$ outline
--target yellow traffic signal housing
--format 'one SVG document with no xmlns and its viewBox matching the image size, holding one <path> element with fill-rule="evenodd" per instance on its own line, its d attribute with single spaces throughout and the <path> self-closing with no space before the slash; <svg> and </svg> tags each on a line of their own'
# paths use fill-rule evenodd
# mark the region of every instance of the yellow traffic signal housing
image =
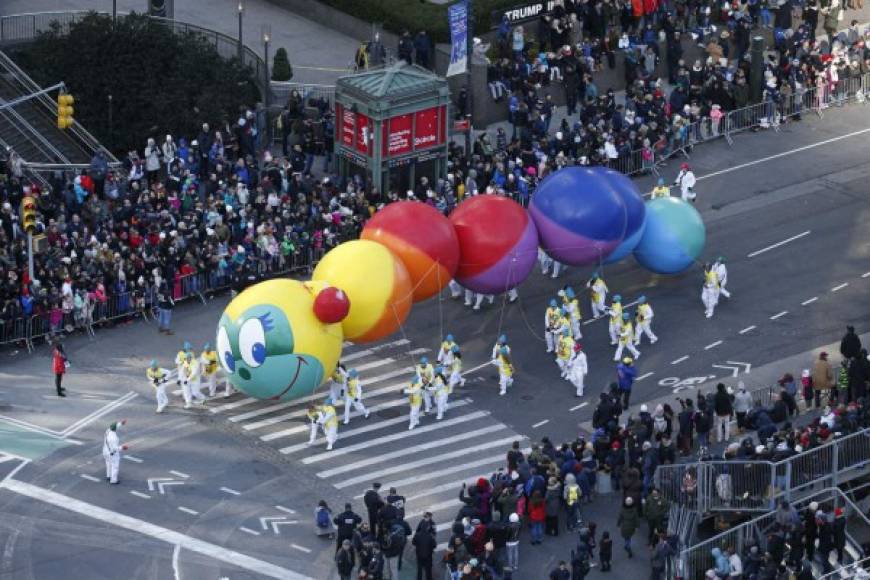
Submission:
<svg viewBox="0 0 870 580">
<path fill-rule="evenodd" d="M 67 129 L 73 125 L 74 107 L 73 109 L 74 100 L 73 96 L 68 94 L 59 94 L 57 101 L 57 125 L 59 129 Z"/>
<path fill-rule="evenodd" d="M 22 199 L 21 206 L 21 225 L 24 232 L 32 234 L 37 232 L 37 207 L 35 197 L 27 196 Z"/>
</svg>

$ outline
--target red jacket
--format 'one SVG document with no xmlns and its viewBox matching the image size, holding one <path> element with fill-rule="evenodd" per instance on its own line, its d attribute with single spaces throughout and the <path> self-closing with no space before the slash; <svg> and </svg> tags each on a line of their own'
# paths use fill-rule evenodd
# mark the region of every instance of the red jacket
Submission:
<svg viewBox="0 0 870 580">
<path fill-rule="evenodd" d="M 532 522 L 541 522 L 545 521 L 546 513 L 546 502 L 542 501 L 538 503 L 534 502 L 529 502 L 528 506 L 529 516 L 529 520 Z"/>
<path fill-rule="evenodd" d="M 643 4 L 644 14 L 653 14 L 657 10 L 658 6 L 658 0 L 643 0 Z"/>
<path fill-rule="evenodd" d="M 66 369 L 65 362 L 66 358 L 55 350 L 53 354 L 52 367 L 54 374 L 64 374 Z"/>
</svg>

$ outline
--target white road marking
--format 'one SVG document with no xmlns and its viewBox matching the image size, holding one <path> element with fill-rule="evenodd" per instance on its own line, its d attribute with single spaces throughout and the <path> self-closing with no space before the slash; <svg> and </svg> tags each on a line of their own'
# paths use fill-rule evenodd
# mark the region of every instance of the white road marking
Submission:
<svg viewBox="0 0 870 580">
<path fill-rule="evenodd" d="M 811 298 L 806 300 L 801 303 L 802 306 L 805 306 L 815 302 L 818 300 L 818 297 L 813 297 Z"/>
<path fill-rule="evenodd" d="M 177 508 L 178 510 L 191 515 L 199 515 L 199 512 L 195 510 L 182 506 L 178 506 Z"/>
<path fill-rule="evenodd" d="M 150 499 L 151 496 L 142 492 L 136 491 L 137 490 L 133 490 L 129 492 L 131 493 L 129 494 L 145 499 Z"/>
<path fill-rule="evenodd" d="M 399 424 L 407 424 L 409 420 L 407 416 L 399 416 L 399 417 L 367 424 L 365 426 L 353 429 L 343 430 L 340 432 L 341 440 L 358 435 L 382 429 Z M 279 449 L 282 454 L 289 454 L 303 450 L 312 447 L 306 442 L 297 444 Z M 261 440 L 267 441 L 276 439 L 285 436 L 286 432 L 292 430 L 283 430 L 270 435 L 261 436 Z M 453 409 L 465 406 L 473 401 L 465 399 L 449 403 L 449 409 Z M 317 445 L 326 443 L 326 439 L 322 436 L 315 440 L 313 445 Z M 307 431 L 307 427 L 303 430 Z"/>
<path fill-rule="evenodd" d="M 508 428 L 504 425 L 499 424 L 489 426 L 473 431 L 459 434 L 449 438 L 441 439 L 402 449 L 386 454 L 382 454 L 350 464 L 343 464 L 338 467 L 315 474 L 324 479 L 346 472 L 352 471 L 399 457 L 419 452 L 470 439 L 479 435 L 483 435 Z M 397 435 L 406 436 L 408 432 L 404 432 Z M 330 452 L 323 454 L 329 456 Z"/>
<path fill-rule="evenodd" d="M 430 504 L 424 509 L 407 514 L 406 513 L 405 520 L 410 520 L 414 518 L 420 517 L 426 512 L 432 512 L 433 514 L 446 509 L 462 506 L 462 503 L 457 497 L 449 500 L 434 504 Z M 449 523 L 452 525 L 452 521 Z"/>
<path fill-rule="evenodd" d="M 639 381 L 649 377 L 650 376 L 651 376 L 655 373 L 653 372 L 647 372 L 636 379 L 636 381 Z M 585 403 L 583 404 L 587 404 L 589 403 Z"/>
<path fill-rule="evenodd" d="M 288 420 L 305 417 L 307 413 L 306 408 L 292 412 L 272 417 L 256 422 L 244 425 L 242 429 L 249 430 L 253 430 L 272 425 Z M 403 398 L 397 399 L 367 408 L 370 413 L 384 409 L 407 404 L 407 398 Z M 306 424 L 293 428 L 288 429 L 288 431 L 295 429 L 303 431 L 307 431 L 309 427 L 306 419 Z M 348 416 L 353 418 L 365 415 L 360 412 L 354 411 Z M 395 386 L 405 386 L 403 384 Z"/>
<path fill-rule="evenodd" d="M 80 477 L 89 481 L 96 482 L 100 482 L 100 479 L 96 477 L 92 476 L 88 474 L 80 474 Z"/>
<path fill-rule="evenodd" d="M 720 345 L 724 342 L 722 340 L 718 340 L 704 347 L 705 350 L 709 350 L 716 347 Z"/>
<path fill-rule="evenodd" d="M 815 148 L 834 142 L 860 135 L 870 132 L 870 128 L 867 128 L 821 141 L 769 156 L 726 168 L 697 178 L 697 180 L 701 180 L 732 172 L 747 167 L 766 162 L 772 160 Z"/>
<path fill-rule="evenodd" d="M 569 409 L 572 412 L 588 405 L 590 403 L 586 402 L 583 402 Z"/>
<path fill-rule="evenodd" d="M 347 365 L 348 362 L 362 358 L 377 353 L 378 351 L 387 349 L 393 347 L 403 346 L 408 344 L 411 342 L 406 339 L 401 339 L 392 342 L 355 352 L 339 358 L 341 363 Z"/>
<path fill-rule="evenodd" d="M 406 504 L 412 501 L 422 498 L 441 493 L 445 491 L 458 490 L 461 486 L 462 481 L 452 481 L 441 485 L 433 487 L 423 487 L 424 491 L 416 495 L 410 496 L 406 498 Z M 476 481 L 481 478 L 489 479 L 492 474 L 492 471 L 484 473 L 480 473 L 463 479 L 466 481 Z"/>
<path fill-rule="evenodd" d="M 850 283 L 846 282 L 839 285 L 832 288 L 831 287 L 831 292 L 836 292 L 848 286 L 849 284 Z"/>
<path fill-rule="evenodd" d="M 500 452 L 498 456 L 485 458 L 461 464 L 456 464 L 440 470 L 432 471 L 428 471 L 424 474 L 418 475 L 411 477 L 386 483 L 382 483 L 382 487 L 388 488 L 393 487 L 400 488 L 414 485 L 423 482 L 431 482 L 442 476 L 473 469 L 486 465 L 495 464 L 503 464 L 505 460 L 505 454 Z M 527 455 L 532 448 L 524 448 L 522 452 Z M 457 487 L 462 484 L 463 479 L 457 483 L 453 481 L 453 485 Z M 364 494 L 359 494 L 353 499 L 361 499 Z"/>
<path fill-rule="evenodd" d="M 242 526 L 243 527 L 239 527 L 239 530 L 252 535 L 259 536 L 260 532 L 250 529 L 246 527 Z"/>
<path fill-rule="evenodd" d="M 242 493 L 238 491 L 227 487 L 220 487 L 219 490 L 229 494 L 238 496 Z"/>
<path fill-rule="evenodd" d="M 812 232 L 810 229 L 799 234 L 786 239 L 756 251 L 752 252 L 747 255 L 748 258 L 752 258 L 793 241 L 799 239 L 808 235 Z"/>
<path fill-rule="evenodd" d="M 789 311 L 782 311 L 770 317 L 770 320 L 775 320 L 789 313 L 787 312 Z"/>
<path fill-rule="evenodd" d="M 173 547 L 172 563 L 174 575 L 174 580 L 181 580 L 181 577 L 179 561 L 181 548 L 180 544 L 175 544 L 174 549 Z"/>
<path fill-rule="evenodd" d="M 125 395 L 93 412 L 66 428 L 63 432 L 63 436 L 67 437 L 71 435 L 85 427 L 90 423 L 117 408 L 123 405 L 127 402 L 137 397 L 137 392 L 130 391 Z"/>
<path fill-rule="evenodd" d="M 675 365 L 680 363 L 688 359 L 690 355 L 685 355 L 681 357 L 672 361 L 670 364 Z"/>
<path fill-rule="evenodd" d="M 862 278 L 866 278 L 870 277 L 870 271 L 869 271 L 861 275 Z"/>
<path fill-rule="evenodd" d="M 254 403 L 258 401 L 258 399 L 250 397 L 246 397 L 239 400 L 224 404 L 212 407 L 209 408 L 212 413 L 219 413 L 228 410 L 230 410 L 244 406 Z"/>
<path fill-rule="evenodd" d="M 49 429 L 31 423 L 0 414 L 0 421 L 9 423 L 27 430 L 45 435 L 55 439 L 60 440 L 77 445 L 82 445 L 82 442 L 72 439 L 66 438 L 63 433 Z"/>
<path fill-rule="evenodd" d="M 302 546 L 295 544 L 290 544 L 290 547 L 303 552 L 306 553 L 310 553 L 313 551 L 312 550 Z"/>
<path fill-rule="evenodd" d="M 756 327 L 755 325 L 751 325 L 751 326 L 745 328 L 738 332 L 742 335 L 745 334 L 755 329 Z"/>
<path fill-rule="evenodd" d="M 546 419 L 532 425 L 532 428 L 537 428 L 549 423 L 549 419 Z"/>
<path fill-rule="evenodd" d="M 268 414 L 274 412 L 296 407 L 304 407 L 305 403 L 322 400 L 326 394 L 325 392 L 317 393 L 289 401 L 281 403 L 269 405 L 255 410 L 230 417 L 229 420 L 233 422 L 238 422 Z M 406 367 L 406 368 L 395 370 L 370 380 L 362 379 L 364 396 L 372 397 L 395 389 L 399 387 L 403 387 L 407 383 L 396 384 L 369 392 L 366 391 L 366 386 L 379 381 L 413 373 L 413 367 Z M 303 408 L 300 410 L 304 413 L 308 411 Z"/>
<path fill-rule="evenodd" d="M 372 448 L 382 444 L 405 439 L 418 434 L 427 434 L 442 428 L 465 423 L 486 416 L 486 412 L 479 411 L 468 415 L 455 418 L 449 421 L 443 421 L 409 431 L 405 430 L 395 434 L 376 439 L 365 441 L 359 444 L 322 453 L 302 459 L 302 464 L 310 464 L 332 459 L 338 456 L 347 454 L 357 451 Z M 325 478 L 357 468 L 366 467 L 384 461 L 420 451 L 424 451 L 453 443 L 473 436 L 486 434 L 508 428 L 501 423 L 442 439 L 433 440 L 416 446 L 407 446 L 396 451 L 384 454 L 380 454 L 349 464 L 345 463 L 333 469 L 318 473 L 319 477 Z"/>
<path fill-rule="evenodd" d="M 170 469 L 169 473 L 182 478 L 186 479 L 190 477 L 189 475 L 182 472 L 171 470 Z"/>
<path fill-rule="evenodd" d="M 334 484 L 337 488 L 341 489 L 367 481 L 377 481 L 385 476 L 422 467 L 428 465 L 462 457 L 479 451 L 483 451 L 491 448 L 505 446 L 522 437 L 516 435 L 490 441 L 479 445 L 468 447 L 452 452 L 426 458 L 389 467 L 378 472 L 364 474 L 359 476 L 346 479 Z M 424 476 L 429 480 L 432 476 L 431 472 Z M 386 487 L 396 487 L 394 484 Z"/>
<path fill-rule="evenodd" d="M 594 318 L 587 320 L 582 323 L 583 325 L 587 325 L 599 320 L 609 318 L 609 315 L 603 315 L 598 318 Z M 627 304 L 623 304 L 623 309 L 627 309 L 639 303 L 637 300 L 634 301 Z"/>
<path fill-rule="evenodd" d="M 359 366 L 353 367 L 359 372 L 386 365 L 388 364 L 400 362 L 399 360 L 391 357 L 385 357 Z M 428 348 L 421 348 L 412 350 L 407 353 L 410 356 L 420 355 L 430 351 Z"/>
<path fill-rule="evenodd" d="M 179 545 L 183 548 L 233 566 L 242 568 L 260 576 L 284 580 L 314 580 L 314 579 L 230 549 L 224 546 L 220 546 L 117 512 L 106 509 L 51 490 L 16 480 L 6 480 L 0 486 L 13 492 L 102 522 L 142 534 L 173 545 Z"/>
<path fill-rule="evenodd" d="M 125 454 L 121 456 L 123 457 L 122 458 L 135 463 L 143 463 L 143 461 L 145 461 L 140 458 L 130 455 Z"/>
<path fill-rule="evenodd" d="M 274 506 L 277 510 L 293 515 L 297 513 L 295 510 L 278 505 Z"/>
</svg>

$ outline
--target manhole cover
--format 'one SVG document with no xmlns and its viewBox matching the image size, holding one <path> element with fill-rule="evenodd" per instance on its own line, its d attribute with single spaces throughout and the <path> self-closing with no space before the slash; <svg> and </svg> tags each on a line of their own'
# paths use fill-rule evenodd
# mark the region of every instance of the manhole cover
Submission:
<svg viewBox="0 0 870 580">
<path fill-rule="evenodd" d="M 401 413 L 400 409 L 392 408 L 387 408 L 389 409 L 384 409 L 376 412 L 377 416 L 381 418 L 388 419 L 398 417 Z"/>
<path fill-rule="evenodd" d="M 532 400 L 535 398 L 531 395 L 524 395 L 520 397 L 522 399 L 520 400 L 528 401 Z"/>
</svg>

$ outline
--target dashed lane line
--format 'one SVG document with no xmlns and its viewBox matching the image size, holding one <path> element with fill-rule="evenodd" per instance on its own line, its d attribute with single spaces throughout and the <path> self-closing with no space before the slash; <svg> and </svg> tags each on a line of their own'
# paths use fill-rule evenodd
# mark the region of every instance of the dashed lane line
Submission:
<svg viewBox="0 0 870 580">
<path fill-rule="evenodd" d="M 846 282 L 831 288 L 831 292 L 836 292 L 848 286 L 849 284 L 850 283 Z"/>
<path fill-rule="evenodd" d="M 297 544 L 290 544 L 290 547 L 294 549 L 298 550 L 304 553 L 311 553 L 312 551 L 311 549 L 301 546 Z"/>
<path fill-rule="evenodd" d="M 670 362 L 671 365 L 675 365 L 685 361 L 685 360 L 689 359 L 689 355 L 685 355 L 681 357 Z"/>
<path fill-rule="evenodd" d="M 229 494 L 238 496 L 242 493 L 238 491 L 227 487 L 220 487 L 219 490 Z"/>
<path fill-rule="evenodd" d="M 586 402 L 583 402 L 571 408 L 570 409 L 571 412 L 575 411 L 588 405 L 590 403 Z"/>
<path fill-rule="evenodd" d="M 127 460 L 136 463 L 143 463 L 144 460 L 140 458 L 130 455 L 125 454 L 121 456 Z"/>
<path fill-rule="evenodd" d="M 789 313 L 787 312 L 789 311 L 782 311 L 770 317 L 770 320 L 776 320 Z"/>
<path fill-rule="evenodd" d="M 199 515 L 199 512 L 190 508 L 189 508 L 182 506 L 178 506 L 177 508 L 178 510 L 191 515 Z"/>
<path fill-rule="evenodd" d="M 751 325 L 751 326 L 745 328 L 738 332 L 742 335 L 745 334 L 755 329 L 756 327 L 755 325 Z"/>
<path fill-rule="evenodd" d="M 870 271 L 866 272 L 867 273 L 862 274 L 861 278 L 866 278 L 870 277 Z"/>
<path fill-rule="evenodd" d="M 724 342 L 722 340 L 718 340 L 704 347 L 705 350 L 709 350 L 716 347 L 720 345 Z"/>
<path fill-rule="evenodd" d="M 142 492 L 136 491 L 137 490 L 132 490 L 131 492 L 130 490 L 130 494 L 144 499 L 150 499 L 151 496 Z"/>
<path fill-rule="evenodd" d="M 532 425 L 532 428 L 537 428 L 549 423 L 549 419 L 546 419 Z"/>
<path fill-rule="evenodd" d="M 815 302 L 818 300 L 818 297 L 813 297 L 811 298 L 806 300 L 801 303 L 802 306 L 806 306 Z"/>
<path fill-rule="evenodd" d="M 89 481 L 95 482 L 99 482 L 100 480 L 99 478 L 92 476 L 88 474 L 80 474 L 80 477 Z"/>
<path fill-rule="evenodd" d="M 651 371 L 642 375 L 635 380 L 638 381 L 639 381 L 649 377 L 653 375 L 655 373 Z"/>
<path fill-rule="evenodd" d="M 295 510 L 278 505 L 274 506 L 277 510 L 293 515 L 297 513 Z"/>
<path fill-rule="evenodd" d="M 169 473 L 181 478 L 186 479 L 187 479 L 191 476 L 182 472 L 171 470 L 170 469 Z"/>
<path fill-rule="evenodd" d="M 259 536 L 260 532 L 253 530 L 243 526 L 242 526 L 238 528 L 240 529 L 239 530 L 249 534 L 252 535 Z"/>
<path fill-rule="evenodd" d="M 752 252 L 747 255 L 748 258 L 752 258 L 761 254 L 762 254 L 796 240 L 804 237 L 810 234 L 812 230 L 808 230 L 801 233 L 756 251 Z"/>
</svg>

